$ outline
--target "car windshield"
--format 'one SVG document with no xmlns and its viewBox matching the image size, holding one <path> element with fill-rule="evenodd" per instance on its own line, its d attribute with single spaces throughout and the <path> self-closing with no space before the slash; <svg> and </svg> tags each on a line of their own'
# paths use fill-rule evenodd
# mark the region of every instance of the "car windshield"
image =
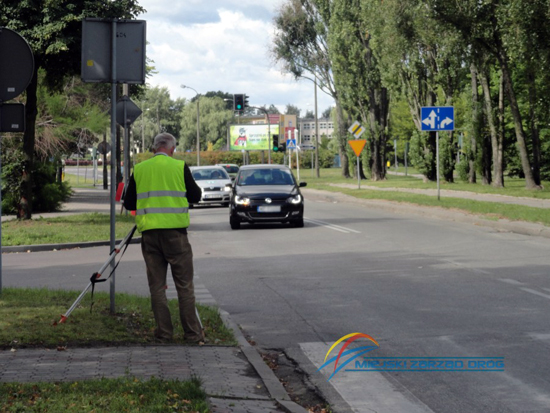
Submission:
<svg viewBox="0 0 550 413">
<path fill-rule="evenodd" d="M 239 171 L 239 167 L 238 166 L 224 165 L 223 164 L 223 168 L 229 173 L 237 173 Z"/>
<path fill-rule="evenodd" d="M 226 172 L 220 168 L 213 168 L 211 169 L 201 169 L 193 170 L 192 173 L 193 177 L 196 181 L 205 180 L 228 179 L 230 179 Z"/>
<path fill-rule="evenodd" d="M 245 186 L 252 185 L 294 185 L 294 180 L 292 175 L 289 171 L 277 169 L 269 169 L 261 169 L 241 170 L 238 179 L 237 185 L 241 185 Z"/>
</svg>

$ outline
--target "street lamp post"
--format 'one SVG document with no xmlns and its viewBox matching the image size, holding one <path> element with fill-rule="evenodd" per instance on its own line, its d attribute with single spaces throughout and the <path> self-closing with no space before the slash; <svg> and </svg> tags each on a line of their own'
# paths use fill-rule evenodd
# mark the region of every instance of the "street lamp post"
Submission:
<svg viewBox="0 0 550 413">
<path fill-rule="evenodd" d="M 200 120 L 199 99 L 200 95 L 196 90 L 190 87 L 185 85 L 181 85 L 181 88 L 185 88 L 193 90 L 196 94 L 197 100 L 197 136 L 196 141 L 197 139 L 197 166 L 200 166 Z"/>
<path fill-rule="evenodd" d="M 265 115 L 267 121 L 268 127 L 268 163 L 271 164 L 271 138 L 270 121 L 268 113 L 266 109 L 262 107 L 258 107 L 250 106 L 248 107 L 253 108 L 262 111 Z"/>
</svg>

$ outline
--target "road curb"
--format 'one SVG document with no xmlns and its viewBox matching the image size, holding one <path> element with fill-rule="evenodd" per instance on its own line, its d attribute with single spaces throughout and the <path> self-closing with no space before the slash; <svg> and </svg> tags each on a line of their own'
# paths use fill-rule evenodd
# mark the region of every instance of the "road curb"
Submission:
<svg viewBox="0 0 550 413">
<path fill-rule="evenodd" d="M 79 242 L 71 243 L 49 244 L 35 245 L 13 246 L 2 246 L 2 253 L 19 253 L 34 252 L 51 251 L 69 249 L 82 248 L 86 248 L 104 246 L 110 246 L 110 241 L 95 241 L 93 242 Z M 132 238 L 129 244 L 136 244 L 141 243 L 141 236 L 136 238 Z M 115 244 L 118 245 L 122 240 L 121 238 L 120 240 L 116 240 Z"/>
<path fill-rule="evenodd" d="M 259 375 L 265 385 L 267 390 L 272 398 L 281 408 L 290 413 L 307 413 L 307 410 L 293 401 L 292 400 L 279 380 L 263 360 L 256 348 L 247 341 L 239 327 L 231 318 L 230 314 L 226 311 L 220 308 L 219 311 L 224 324 L 234 332 L 240 347 L 244 355 Z"/>
<path fill-rule="evenodd" d="M 466 223 L 478 226 L 488 227 L 500 231 L 532 236 L 538 236 L 546 238 L 550 238 L 550 227 L 539 224 L 522 221 L 512 221 L 504 219 L 491 220 L 487 218 L 457 210 L 451 210 L 439 207 L 425 206 L 420 205 L 383 200 L 370 200 L 358 198 L 339 192 L 332 192 L 323 190 L 311 189 L 304 189 L 303 192 L 322 197 L 326 200 L 332 202 L 347 202 L 354 203 L 385 211 L 389 211 L 397 213 L 408 213 L 430 218 Z"/>
</svg>

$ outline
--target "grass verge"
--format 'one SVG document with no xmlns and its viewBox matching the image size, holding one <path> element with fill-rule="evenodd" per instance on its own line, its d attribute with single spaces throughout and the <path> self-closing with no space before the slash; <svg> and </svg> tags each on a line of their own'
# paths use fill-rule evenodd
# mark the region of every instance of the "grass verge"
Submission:
<svg viewBox="0 0 550 413">
<path fill-rule="evenodd" d="M 202 388 L 200 379 L 196 378 L 187 381 L 151 379 L 147 380 L 126 377 L 117 379 L 88 380 L 79 382 L 49 383 L 31 383 L 27 384 L 13 383 L 6 383 L 0 384 L 0 412 L 84 412 L 106 413 L 111 412 L 194 412 L 205 413 L 209 411 L 206 395 Z"/>
<path fill-rule="evenodd" d="M 110 298 L 108 293 L 99 292 L 94 294 L 94 304 L 90 313 L 91 299 L 89 293 L 64 323 L 55 325 L 76 299 L 80 293 L 60 290 L 5 288 L 0 296 L 0 350 L 34 347 L 63 349 L 69 347 L 98 346 L 137 344 L 149 344 L 154 342 L 153 335 L 155 324 L 149 298 L 120 293 L 115 294 L 116 314 L 109 314 Z M 198 305 L 197 306 L 205 331 L 207 344 L 226 345 L 236 345 L 236 340 L 231 330 L 225 326 L 216 308 Z M 183 330 L 180 323 L 177 300 L 168 300 L 174 326 L 174 338 L 171 344 L 186 344 L 183 339 Z"/>
<path fill-rule="evenodd" d="M 425 195 L 421 195 L 399 192 L 370 190 L 368 189 L 351 189 L 319 184 L 308 185 L 308 188 L 322 190 L 349 195 L 361 199 L 385 200 L 403 203 L 408 203 L 417 205 L 459 210 L 463 212 L 474 214 L 480 217 L 491 220 L 505 219 L 513 221 L 522 221 L 541 224 L 546 226 L 550 226 L 550 210 L 548 209 L 531 207 L 519 205 L 477 201 L 468 199 L 454 198 L 442 198 L 438 201 L 436 197 Z"/>
<path fill-rule="evenodd" d="M 525 189 L 525 179 L 513 178 L 506 177 L 504 188 L 495 188 L 489 185 L 484 185 L 480 183 L 472 184 L 461 182 L 449 183 L 441 180 L 440 188 L 446 190 L 465 191 L 479 193 L 505 195 L 519 197 L 525 197 L 541 199 L 550 199 L 550 182 L 543 182 L 543 189 L 539 190 Z M 410 176 L 405 176 L 386 174 L 386 180 L 376 182 L 369 179 L 361 181 L 361 186 L 370 186 L 382 188 L 403 188 L 426 189 L 437 189 L 437 182 L 425 182 L 421 179 Z M 302 181 L 308 182 L 308 185 L 323 185 L 335 183 L 357 184 L 357 178 L 348 179 L 341 177 L 341 168 L 327 168 L 320 170 L 320 178 L 313 176 L 310 170 L 300 170 L 300 176 Z"/>
<path fill-rule="evenodd" d="M 110 214 L 92 213 L 87 213 L 53 218 L 41 218 L 30 220 L 13 220 L 2 223 L 2 246 L 9 246 L 50 244 L 79 242 L 102 241 L 110 240 Z M 128 234 L 135 221 L 132 215 L 117 215 L 115 228 L 116 238 L 121 239 Z"/>
</svg>

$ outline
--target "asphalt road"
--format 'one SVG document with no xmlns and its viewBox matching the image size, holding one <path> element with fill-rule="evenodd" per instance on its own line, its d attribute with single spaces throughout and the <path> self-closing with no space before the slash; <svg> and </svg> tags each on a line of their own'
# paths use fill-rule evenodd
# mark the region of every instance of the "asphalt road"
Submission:
<svg viewBox="0 0 550 413">
<path fill-rule="evenodd" d="M 373 209 L 308 194 L 306 198 L 305 228 L 293 228 L 274 225 L 242 225 L 241 230 L 232 231 L 229 226 L 227 209 L 214 207 L 193 209 L 190 236 L 194 251 L 197 280 L 261 348 L 283 351 L 309 374 L 311 382 L 322 390 L 336 411 L 410 412 L 415 411 L 457 412 L 550 412 L 549 350 L 550 346 L 548 260 L 549 239 L 495 231 L 488 228 Z M 331 344 L 353 332 L 368 334 L 378 342 L 379 348 L 368 354 L 377 357 L 504 357 L 504 372 L 448 371 L 340 372 L 327 383 L 329 371 L 316 372 Z M 3 255 L 4 285 L 80 289 L 108 256 L 108 247 L 67 251 Z M 147 295 L 147 286 L 139 245 L 131 245 L 116 274 L 116 290 Z M 354 345 L 366 345 L 358 340 Z"/>
</svg>

